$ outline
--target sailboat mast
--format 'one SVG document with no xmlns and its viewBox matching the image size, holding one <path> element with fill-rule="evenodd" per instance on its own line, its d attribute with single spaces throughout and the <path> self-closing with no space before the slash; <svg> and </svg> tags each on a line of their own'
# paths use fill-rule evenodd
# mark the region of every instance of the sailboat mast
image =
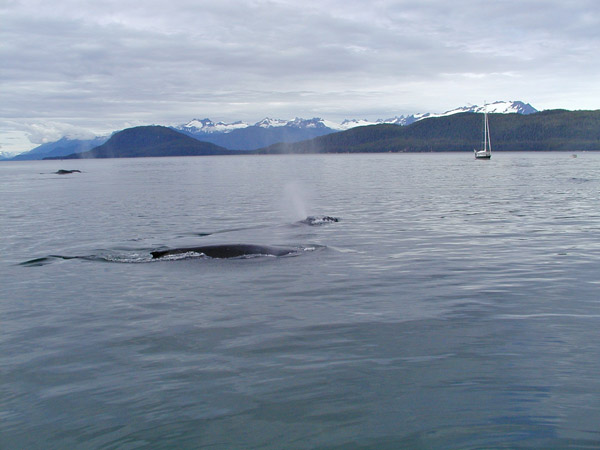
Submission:
<svg viewBox="0 0 600 450">
<path fill-rule="evenodd" d="M 488 132 L 487 125 L 487 113 L 486 104 L 484 101 L 484 111 L 483 130 L 483 151 L 487 151 L 487 136 Z"/>
<path fill-rule="evenodd" d="M 485 120 L 485 127 L 487 131 L 486 136 L 487 134 L 487 143 L 488 143 L 487 147 L 489 152 L 493 151 L 492 150 L 492 140 L 490 136 L 490 123 L 488 122 L 488 118 L 486 113 Z"/>
<path fill-rule="evenodd" d="M 487 101 L 484 104 L 483 130 L 483 144 L 480 150 L 475 150 L 475 159 L 491 159 L 491 142 L 489 128 L 489 123 L 487 111 Z"/>
<path fill-rule="evenodd" d="M 485 127 L 486 147 L 486 151 L 492 152 L 491 151 L 491 141 L 489 129 L 489 124 L 488 120 L 487 111 L 486 110 L 485 117 Z"/>
<path fill-rule="evenodd" d="M 488 140 L 488 123 L 487 110 L 485 110 L 484 113 L 484 150 L 487 154 Z"/>
<path fill-rule="evenodd" d="M 491 141 L 489 131 L 489 126 L 487 110 L 487 102 L 484 102 L 484 123 L 483 150 L 486 154 L 491 151 Z"/>
</svg>

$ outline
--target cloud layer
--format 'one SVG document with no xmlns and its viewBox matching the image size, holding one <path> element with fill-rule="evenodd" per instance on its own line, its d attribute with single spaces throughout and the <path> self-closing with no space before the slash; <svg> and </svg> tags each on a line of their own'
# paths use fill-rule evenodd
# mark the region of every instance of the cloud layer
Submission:
<svg viewBox="0 0 600 450">
<path fill-rule="evenodd" d="M 596 54 L 600 41 L 600 11 L 595 0 L 506 0 L 486 3 L 479 0 L 375 1 L 367 3 L 332 0 L 308 0 L 200 1 L 194 0 L 148 1 L 0 0 L 0 52 L 1 64 L 0 146 L 11 145 L 1 135 L 32 132 L 35 142 L 49 138 L 38 131 L 81 128 L 101 133 L 140 123 L 181 123 L 198 116 L 222 120 L 258 120 L 266 115 L 279 117 L 374 118 L 425 111 L 441 111 L 466 104 L 498 100 L 525 100 L 539 109 L 559 107 L 571 109 L 598 109 L 600 61 Z"/>
</svg>

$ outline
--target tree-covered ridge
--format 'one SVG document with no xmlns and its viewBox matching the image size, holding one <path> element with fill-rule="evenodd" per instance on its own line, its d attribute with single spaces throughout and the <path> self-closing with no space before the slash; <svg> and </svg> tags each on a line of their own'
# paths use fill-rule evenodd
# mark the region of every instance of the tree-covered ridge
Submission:
<svg viewBox="0 0 600 450">
<path fill-rule="evenodd" d="M 262 149 L 259 153 L 305 153 L 324 152 L 328 153 L 351 152 L 429 152 L 452 151 L 471 151 L 481 145 L 483 129 L 483 115 L 476 113 L 463 113 L 445 117 L 427 119 L 403 127 L 392 125 L 377 125 L 357 128 L 294 144 L 278 144 Z M 493 151 L 549 151 L 600 150 L 600 111 L 580 111 L 551 110 L 528 115 L 512 114 L 488 114 Z"/>
<path fill-rule="evenodd" d="M 222 155 L 236 153 L 213 144 L 199 141 L 169 128 L 161 126 L 142 126 L 126 129 L 114 134 L 107 142 L 86 152 L 69 155 L 60 159 L 89 158 L 112 158 L 145 157 L 185 156 Z"/>
</svg>

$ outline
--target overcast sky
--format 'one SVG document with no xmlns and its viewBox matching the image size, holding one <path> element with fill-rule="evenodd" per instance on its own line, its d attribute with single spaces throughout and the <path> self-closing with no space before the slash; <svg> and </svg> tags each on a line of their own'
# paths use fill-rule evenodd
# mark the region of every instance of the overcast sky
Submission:
<svg viewBox="0 0 600 450">
<path fill-rule="evenodd" d="M 377 119 L 422 112 L 443 112 L 455 107 L 499 100 L 522 100 L 537 108 L 600 109 L 600 2 L 596 0 L 376 0 L 364 1 L 342 0 L 166 0 L 0 0 L 0 151 L 20 152 L 63 136 L 88 137 L 142 124 L 175 125 L 206 116 L 214 120 L 255 122 L 267 116 L 284 119 L 320 117 L 336 121 L 351 118 Z"/>
</svg>

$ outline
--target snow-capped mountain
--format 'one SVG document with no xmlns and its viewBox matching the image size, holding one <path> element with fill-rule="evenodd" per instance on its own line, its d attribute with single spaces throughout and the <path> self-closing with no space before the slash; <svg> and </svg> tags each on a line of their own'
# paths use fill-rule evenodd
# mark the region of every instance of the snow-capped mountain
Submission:
<svg viewBox="0 0 600 450">
<path fill-rule="evenodd" d="M 264 147 L 280 142 L 285 142 L 289 143 L 309 139 L 323 135 L 356 127 L 386 123 L 401 125 L 406 125 L 416 120 L 409 121 L 406 117 L 402 116 L 384 120 L 370 121 L 365 119 L 361 120 L 345 120 L 341 123 L 331 121 L 316 117 L 311 119 L 296 118 L 292 120 L 273 119 L 267 117 L 252 125 L 241 122 L 228 123 L 220 122 L 216 123 L 209 119 L 195 119 L 183 125 L 174 128 L 197 139 L 217 144 L 229 149 L 248 150 Z"/>
<path fill-rule="evenodd" d="M 254 125 L 254 126 L 262 128 L 271 128 L 282 127 L 287 126 L 290 121 L 283 120 L 279 119 L 272 119 L 267 117 L 260 121 L 255 124 Z"/>
<path fill-rule="evenodd" d="M 341 123 L 337 124 L 333 124 L 332 128 L 338 130 L 346 130 L 357 127 L 361 126 L 365 126 L 374 125 L 378 123 L 375 121 L 364 119 L 344 119 Z"/>
<path fill-rule="evenodd" d="M 426 118 L 446 116 L 459 113 L 470 112 L 476 113 L 481 112 L 486 108 L 489 113 L 510 113 L 529 114 L 537 111 L 531 105 L 518 101 L 500 101 L 481 106 L 474 105 L 457 108 L 443 113 L 427 113 L 396 116 L 391 118 L 374 120 L 362 119 L 348 119 L 339 123 L 319 118 L 306 119 L 298 118 L 291 120 L 274 119 L 268 117 L 252 125 L 242 122 L 225 123 L 221 122 L 216 123 L 208 119 L 199 120 L 195 119 L 175 129 L 198 139 L 214 143 L 229 149 L 248 150 L 264 147 L 279 142 L 296 142 L 335 132 L 342 131 L 361 126 L 384 124 L 391 124 L 405 126 Z"/>
<path fill-rule="evenodd" d="M 291 120 L 273 119 L 267 117 L 252 125 L 241 121 L 231 123 L 219 122 L 213 122 L 210 118 L 200 119 L 194 119 L 183 125 L 175 127 L 175 129 L 193 134 L 227 133 L 251 127 L 257 127 L 265 129 L 285 127 L 301 129 L 310 129 L 308 128 L 321 129 L 328 128 L 332 129 L 336 123 L 318 118 L 307 119 L 297 118 Z"/>
<path fill-rule="evenodd" d="M 339 131 L 361 126 L 384 124 L 409 125 L 419 120 L 432 117 L 441 117 L 459 113 L 469 112 L 478 113 L 483 112 L 486 108 L 488 113 L 509 113 L 530 114 L 538 111 L 530 105 L 520 101 L 498 101 L 484 106 L 473 105 L 461 107 L 441 113 L 422 113 L 404 116 L 396 116 L 392 118 L 372 120 L 364 119 L 347 119 L 339 123 L 320 118 L 304 119 L 298 117 L 292 120 L 275 119 L 267 117 L 252 125 L 241 121 L 229 123 L 221 122 L 214 122 L 209 119 L 194 119 L 183 125 L 174 128 L 194 135 L 216 133 L 227 133 L 251 127 L 256 127 L 267 129 L 284 127 L 302 129 L 328 129 Z"/>
<path fill-rule="evenodd" d="M 194 119 L 184 124 L 172 128 L 202 141 L 210 142 L 224 147 L 228 149 L 243 150 L 250 150 L 268 146 L 280 142 L 290 143 L 314 138 L 320 136 L 361 126 L 384 124 L 392 124 L 404 126 L 426 118 L 448 116 L 453 114 L 469 112 L 479 113 L 485 110 L 489 113 L 507 113 L 530 114 L 538 111 L 530 105 L 520 101 L 499 101 L 483 106 L 474 105 L 461 107 L 442 113 L 425 113 L 396 116 L 392 118 L 372 120 L 362 119 L 347 119 L 340 123 L 320 118 L 305 119 L 299 118 L 288 120 L 266 118 L 252 125 L 241 121 L 228 123 L 224 122 L 214 122 L 210 119 Z M 54 143 L 45 144 L 30 151 L 18 155 L 13 159 L 41 159 L 48 156 L 56 156 L 86 150 L 104 142 L 108 137 L 86 141 L 69 141 L 66 137 Z"/>
<path fill-rule="evenodd" d="M 216 123 L 209 119 L 194 119 L 186 124 L 173 128 L 199 140 L 213 143 L 229 149 L 244 150 L 250 150 L 274 144 L 280 142 L 295 142 L 316 137 L 338 131 L 337 124 L 318 118 L 306 119 L 298 118 L 287 120 L 266 118 L 252 125 L 241 122 L 228 123 L 220 122 Z"/>
<path fill-rule="evenodd" d="M 300 118 L 296 118 L 293 120 L 287 122 L 286 126 L 302 129 L 324 129 L 331 128 L 329 125 L 332 123 L 320 118 L 304 119 Z"/>
<path fill-rule="evenodd" d="M 341 130 L 345 130 L 356 127 L 361 126 L 375 125 L 382 124 L 407 125 L 417 120 L 412 115 L 410 116 L 396 116 L 392 118 L 386 119 L 378 119 L 374 121 L 365 119 L 347 119 L 340 123 L 336 125 L 334 129 Z"/>
<path fill-rule="evenodd" d="M 498 101 L 477 108 L 474 112 L 484 112 L 485 109 L 489 113 L 501 113 L 506 114 L 511 113 L 526 114 L 524 115 L 531 114 L 537 112 L 537 110 L 529 104 L 519 101 Z"/>
<path fill-rule="evenodd" d="M 194 119 L 183 125 L 176 127 L 177 130 L 193 133 L 200 133 L 204 134 L 215 133 L 228 133 L 237 129 L 242 129 L 248 127 L 249 125 L 243 122 L 239 121 L 231 123 L 219 122 L 216 123 L 206 117 L 205 119 Z"/>
<path fill-rule="evenodd" d="M 374 121 L 370 121 L 366 119 L 359 120 L 353 119 L 349 120 L 345 120 L 334 129 L 341 130 L 345 130 L 359 126 L 383 124 L 409 125 L 420 120 L 433 117 L 442 117 L 460 113 L 464 113 L 468 112 L 475 113 L 481 113 L 487 110 L 488 113 L 510 114 L 508 113 L 531 114 L 538 111 L 529 104 L 519 101 L 498 101 L 496 102 L 487 104 L 483 106 L 474 105 L 461 107 L 441 113 L 421 113 L 405 116 L 398 116 L 388 119 L 379 119 Z"/>
<path fill-rule="evenodd" d="M 498 102 L 489 103 L 483 106 L 474 105 L 461 107 L 442 113 L 432 113 L 418 114 L 408 117 L 414 117 L 415 121 L 433 117 L 442 117 L 460 113 L 470 112 L 473 113 L 481 113 L 485 111 L 489 113 L 510 114 L 510 113 L 527 114 L 531 114 L 537 112 L 537 110 L 529 104 L 519 101 L 496 101 Z"/>
<path fill-rule="evenodd" d="M 267 128 L 286 127 L 302 129 L 317 128 L 330 128 L 323 119 L 320 118 L 304 119 L 296 117 L 295 119 L 291 120 L 286 120 L 266 118 L 254 124 L 254 126 L 263 128 Z"/>
</svg>

